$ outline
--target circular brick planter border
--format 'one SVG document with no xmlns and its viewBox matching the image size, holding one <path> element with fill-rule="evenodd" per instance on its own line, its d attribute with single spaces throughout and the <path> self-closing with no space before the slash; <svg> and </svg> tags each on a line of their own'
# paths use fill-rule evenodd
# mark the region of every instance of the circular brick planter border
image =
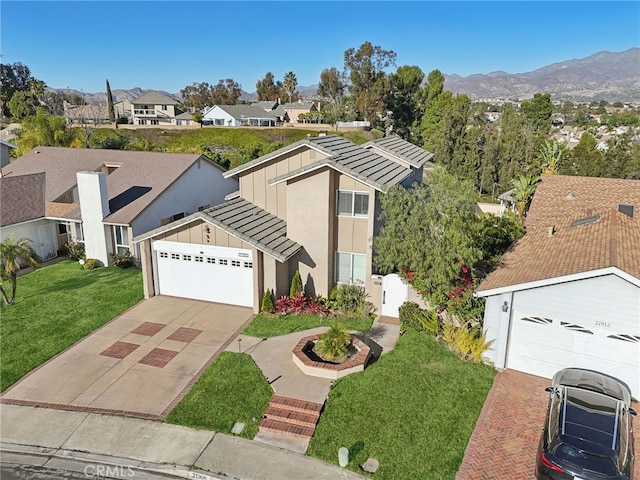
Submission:
<svg viewBox="0 0 640 480">
<path fill-rule="evenodd" d="M 300 340 L 293 350 L 293 362 L 307 375 L 321 377 L 331 379 L 337 379 L 355 372 L 363 371 L 369 359 L 371 352 L 369 347 L 363 342 L 356 337 L 352 337 L 352 344 L 358 352 L 356 357 L 339 364 L 333 364 L 313 361 L 305 354 L 304 350 L 307 345 L 316 341 L 322 336 L 320 334 L 304 337 Z"/>
</svg>

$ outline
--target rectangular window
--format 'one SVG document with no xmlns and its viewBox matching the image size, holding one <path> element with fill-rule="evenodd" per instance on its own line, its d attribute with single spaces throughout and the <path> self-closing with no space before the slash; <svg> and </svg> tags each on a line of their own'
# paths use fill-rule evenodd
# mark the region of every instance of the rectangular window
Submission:
<svg viewBox="0 0 640 480">
<path fill-rule="evenodd" d="M 220 259 L 219 262 L 220 265 L 226 265 L 228 264 L 228 260 L 224 259 Z"/>
<path fill-rule="evenodd" d="M 353 284 L 364 284 L 366 277 L 366 255 L 341 252 L 336 252 L 335 267 L 335 279 L 336 283 Z"/>
<path fill-rule="evenodd" d="M 153 119 L 151 120 L 150 121 L 151 125 L 159 125 L 159 120 Z"/>
<path fill-rule="evenodd" d="M 201 256 L 195 256 L 194 259 L 195 262 L 199 263 L 203 263 L 203 257 Z"/>
<path fill-rule="evenodd" d="M 168 258 L 168 253 L 166 252 L 161 252 L 159 253 L 160 257 L 161 258 Z"/>
<path fill-rule="evenodd" d="M 180 255 L 176 253 L 172 253 L 171 255 L 171 259 L 179 260 L 180 259 Z"/>
<path fill-rule="evenodd" d="M 369 194 L 366 192 L 359 192 L 338 190 L 337 195 L 337 215 L 341 216 L 360 217 L 367 217 L 368 215 Z"/>
<path fill-rule="evenodd" d="M 79 223 L 77 223 L 76 226 L 76 241 L 80 243 L 83 243 L 84 241 L 84 235 L 83 228 L 83 224 Z"/>
<path fill-rule="evenodd" d="M 210 264 L 214 264 L 216 263 L 215 258 L 211 257 L 207 257 L 207 263 Z"/>
<path fill-rule="evenodd" d="M 241 263 L 240 261 L 236 260 L 232 260 L 231 263 L 232 266 L 235 267 L 240 267 Z"/>
<path fill-rule="evenodd" d="M 61 235 L 67 234 L 69 230 L 68 225 L 67 223 L 58 223 L 58 234 Z"/>
<path fill-rule="evenodd" d="M 191 255 L 183 254 L 183 260 L 186 261 L 191 261 Z"/>
<path fill-rule="evenodd" d="M 167 109 L 167 105 L 162 105 L 161 109 L 166 111 Z"/>
<path fill-rule="evenodd" d="M 123 226 L 115 225 L 114 230 L 115 248 L 116 252 L 121 253 L 119 252 L 129 251 L 129 235 L 127 226 Z"/>
<path fill-rule="evenodd" d="M 252 262 L 244 262 L 244 267 L 247 268 L 253 268 L 253 266 Z"/>
</svg>

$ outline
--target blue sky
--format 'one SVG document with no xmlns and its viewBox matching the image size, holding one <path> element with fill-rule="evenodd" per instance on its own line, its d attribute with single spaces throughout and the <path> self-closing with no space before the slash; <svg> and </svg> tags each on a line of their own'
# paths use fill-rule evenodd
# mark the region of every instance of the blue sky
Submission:
<svg viewBox="0 0 640 480">
<path fill-rule="evenodd" d="M 344 50 L 357 47 L 366 41 L 397 53 L 397 65 L 417 65 L 426 73 L 436 68 L 447 74 L 467 75 L 501 70 L 510 73 L 528 72 L 555 62 L 585 57 L 602 50 L 617 52 L 640 46 L 640 1 L 615 2 L 573 1 L 500 2 L 345 1 L 261 1 L 189 1 L 42 2 L 1 0 L 0 5 L 0 51 L 3 63 L 21 62 L 29 66 L 33 75 L 55 88 L 72 88 L 89 92 L 105 91 L 105 79 L 109 79 L 112 89 L 140 87 L 175 92 L 194 82 L 216 83 L 220 78 L 234 78 L 247 92 L 253 92 L 257 81 L 269 70 L 280 80 L 287 71 L 294 71 L 301 86 L 317 84 L 322 70 L 334 66 L 342 70 Z"/>
</svg>

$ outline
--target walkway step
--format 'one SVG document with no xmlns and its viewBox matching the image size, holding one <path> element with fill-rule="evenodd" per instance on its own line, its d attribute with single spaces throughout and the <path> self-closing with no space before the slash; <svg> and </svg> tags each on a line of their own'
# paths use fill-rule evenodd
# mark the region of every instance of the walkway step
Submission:
<svg viewBox="0 0 640 480">
<path fill-rule="evenodd" d="M 323 405 L 318 403 L 311 402 L 293 398 L 275 395 L 271 397 L 269 404 L 277 408 L 285 408 L 289 410 L 304 413 L 321 412 Z"/>
<path fill-rule="evenodd" d="M 264 415 L 267 419 L 272 419 L 292 424 L 314 428 L 318 421 L 321 412 L 304 413 L 286 408 L 281 408 L 274 406 L 269 406 Z"/>
<path fill-rule="evenodd" d="M 297 438 L 310 439 L 314 432 L 315 428 L 313 427 L 302 426 L 268 418 L 264 418 L 261 422 L 259 427 L 261 431 L 283 434 Z"/>
</svg>

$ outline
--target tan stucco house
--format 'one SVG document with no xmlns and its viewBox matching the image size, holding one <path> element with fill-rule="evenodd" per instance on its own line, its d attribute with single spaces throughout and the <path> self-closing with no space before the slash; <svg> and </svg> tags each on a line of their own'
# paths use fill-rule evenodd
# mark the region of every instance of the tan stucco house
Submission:
<svg viewBox="0 0 640 480">
<path fill-rule="evenodd" d="M 238 179 L 240 189 L 229 197 L 227 202 L 199 212 L 136 237 L 133 241 L 140 244 L 146 297 L 163 294 L 248 306 L 259 312 L 261 296 L 266 289 L 273 289 L 277 298 L 288 293 L 290 281 L 296 270 L 300 271 L 307 293 L 327 296 L 337 283 L 363 284 L 371 302 L 379 309 L 383 304 L 383 278 L 375 273 L 372 263 L 372 239 L 379 229 L 380 197 L 394 185 L 408 186 L 421 180 L 425 166 L 430 164 L 432 154 L 397 137 L 388 137 L 359 146 L 339 136 L 320 136 L 302 140 L 226 172 L 225 177 Z M 396 309 L 406 298 L 406 290 L 397 301 Z"/>
<path fill-rule="evenodd" d="M 177 117 L 183 112 L 178 107 L 177 101 L 159 92 L 151 91 L 144 94 L 131 102 L 130 121 L 135 125 L 145 125 L 158 126 L 177 125 Z"/>
</svg>

